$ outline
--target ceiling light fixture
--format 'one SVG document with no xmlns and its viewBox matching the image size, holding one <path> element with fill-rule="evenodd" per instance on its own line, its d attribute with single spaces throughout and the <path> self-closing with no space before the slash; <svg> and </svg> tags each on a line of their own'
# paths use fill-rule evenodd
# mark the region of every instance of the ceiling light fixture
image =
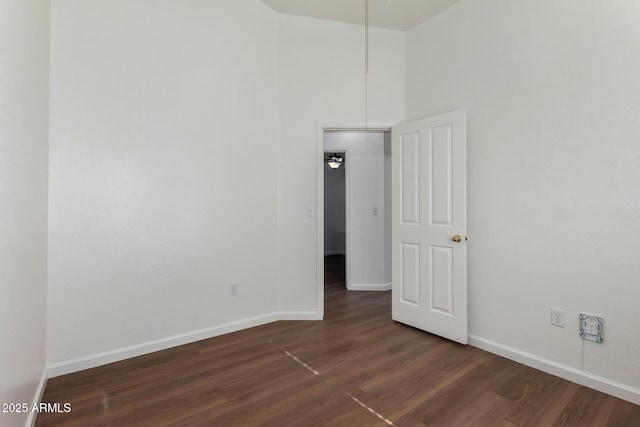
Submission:
<svg viewBox="0 0 640 427">
<path fill-rule="evenodd" d="M 328 157 L 328 159 L 327 163 L 329 167 L 333 169 L 337 169 L 341 167 L 344 163 L 344 158 L 336 154 L 333 154 Z"/>
</svg>

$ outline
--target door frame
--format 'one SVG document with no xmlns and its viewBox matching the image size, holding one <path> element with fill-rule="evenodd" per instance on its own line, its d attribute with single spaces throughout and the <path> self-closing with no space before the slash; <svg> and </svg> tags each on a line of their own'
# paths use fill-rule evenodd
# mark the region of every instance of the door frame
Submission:
<svg viewBox="0 0 640 427">
<path fill-rule="evenodd" d="M 398 123 L 378 123 L 372 124 L 341 122 L 318 122 L 316 125 L 316 312 L 317 320 L 322 320 L 324 317 L 324 137 L 325 131 L 358 131 L 362 132 L 367 131 L 389 131 Z M 349 252 L 350 248 L 346 245 L 346 251 Z M 346 236 L 346 243 L 350 239 Z M 348 233 L 348 227 L 344 232 Z"/>
</svg>

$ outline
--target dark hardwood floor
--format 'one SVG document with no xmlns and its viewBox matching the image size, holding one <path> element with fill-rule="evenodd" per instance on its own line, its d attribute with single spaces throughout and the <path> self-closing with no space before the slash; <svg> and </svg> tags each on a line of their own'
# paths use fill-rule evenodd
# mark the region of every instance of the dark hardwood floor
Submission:
<svg viewBox="0 0 640 427">
<path fill-rule="evenodd" d="M 547 374 L 469 346 L 462 346 L 394 322 L 390 318 L 390 292 L 347 292 L 344 287 L 344 258 L 336 256 L 326 259 L 325 321 L 282 321 L 48 380 L 43 402 L 71 402 L 72 412 L 64 414 L 40 413 L 36 426 L 233 426 L 237 425 L 294 426 L 382 426 L 391 424 L 403 426 L 640 426 L 640 407 Z"/>
</svg>

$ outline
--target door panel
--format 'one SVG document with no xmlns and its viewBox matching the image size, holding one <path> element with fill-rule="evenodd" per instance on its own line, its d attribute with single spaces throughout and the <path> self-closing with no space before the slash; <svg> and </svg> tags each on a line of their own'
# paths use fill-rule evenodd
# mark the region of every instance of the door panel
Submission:
<svg viewBox="0 0 640 427">
<path fill-rule="evenodd" d="M 447 247 L 430 246 L 431 256 L 429 267 L 431 271 L 431 275 L 429 284 L 430 292 L 430 309 L 441 314 L 453 316 L 453 303 L 452 299 L 453 295 L 452 258 L 452 249 Z"/>
<path fill-rule="evenodd" d="M 393 319 L 461 343 L 467 344 L 466 207 L 466 119 L 464 110 L 460 110 L 396 126 L 392 130 L 392 211 Z M 461 235 L 459 243 L 452 240 L 455 235 Z"/>
<path fill-rule="evenodd" d="M 431 184 L 430 189 L 430 211 L 431 225 L 440 225 L 451 226 L 452 216 L 452 163 L 452 132 L 451 125 L 447 125 L 432 129 L 429 141 L 431 156 L 430 180 Z"/>
<path fill-rule="evenodd" d="M 403 303 L 409 304 L 420 307 L 420 246 L 415 244 L 407 243 L 402 243 L 402 261 L 401 284 L 401 299 Z"/>
<path fill-rule="evenodd" d="M 401 157 L 402 169 L 401 191 L 402 199 L 402 220 L 404 224 L 419 224 L 420 202 L 420 179 L 419 172 L 420 168 L 419 145 L 419 133 L 415 132 L 406 134 L 401 136 L 402 152 L 402 159 Z"/>
</svg>

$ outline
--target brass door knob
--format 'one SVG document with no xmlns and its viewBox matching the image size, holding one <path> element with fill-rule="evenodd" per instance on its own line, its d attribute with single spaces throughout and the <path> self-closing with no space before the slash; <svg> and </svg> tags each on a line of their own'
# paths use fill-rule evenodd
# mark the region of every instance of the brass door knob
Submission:
<svg viewBox="0 0 640 427">
<path fill-rule="evenodd" d="M 458 243 L 462 241 L 462 237 L 459 235 L 454 235 L 452 239 L 453 241 Z"/>
</svg>

